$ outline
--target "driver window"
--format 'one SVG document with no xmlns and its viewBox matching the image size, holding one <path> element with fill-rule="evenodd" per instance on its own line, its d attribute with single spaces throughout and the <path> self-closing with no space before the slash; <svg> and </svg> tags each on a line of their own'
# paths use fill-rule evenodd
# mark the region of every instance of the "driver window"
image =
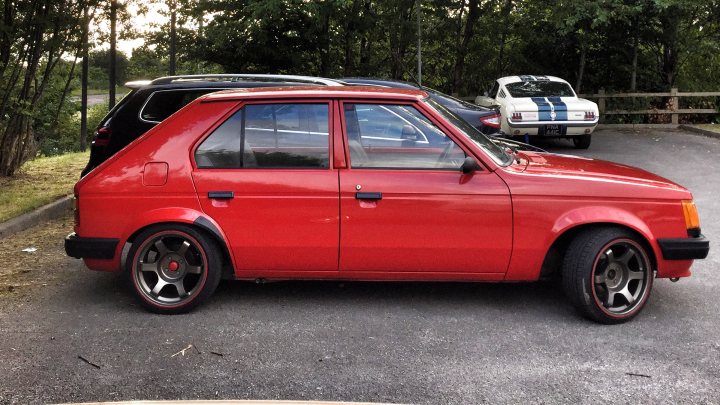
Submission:
<svg viewBox="0 0 720 405">
<path fill-rule="evenodd" d="M 345 123 L 352 168 L 431 169 L 448 169 L 459 170 L 466 156 L 463 150 L 427 118 L 412 106 L 406 105 L 374 104 L 344 104 Z"/>
</svg>

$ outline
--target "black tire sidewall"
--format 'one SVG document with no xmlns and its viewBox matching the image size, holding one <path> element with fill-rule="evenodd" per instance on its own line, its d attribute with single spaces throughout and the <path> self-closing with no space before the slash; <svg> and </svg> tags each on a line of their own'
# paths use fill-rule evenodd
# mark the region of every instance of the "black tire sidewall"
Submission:
<svg viewBox="0 0 720 405">
<path fill-rule="evenodd" d="M 627 322 L 639 314 L 646 304 L 651 294 L 654 278 L 654 274 L 646 247 L 632 234 L 624 229 L 611 227 L 599 229 L 593 229 L 580 233 L 569 245 L 563 265 L 562 274 L 565 293 L 580 313 L 591 320 L 605 324 L 617 324 Z M 622 242 L 630 242 L 641 254 L 647 269 L 643 294 L 639 301 L 629 312 L 622 314 L 613 314 L 604 308 L 597 297 L 594 290 L 594 271 L 600 254 L 606 246 Z M 593 254 L 586 254 L 589 250 Z"/>
<path fill-rule="evenodd" d="M 590 134 L 586 135 L 581 135 L 573 137 L 573 143 L 576 149 L 588 149 L 591 143 L 592 136 Z"/>
<path fill-rule="evenodd" d="M 180 224 L 166 224 L 152 226 L 138 234 L 128 253 L 125 272 L 128 281 L 141 305 L 152 312 L 164 314 L 175 314 L 186 313 L 206 301 L 213 293 L 217 287 L 221 278 L 222 261 L 217 244 L 212 238 L 203 232 L 189 226 Z M 196 244 L 207 263 L 203 283 L 199 290 L 191 299 L 180 304 L 168 305 L 162 305 L 150 300 L 145 294 L 137 283 L 136 274 L 137 269 L 138 255 L 149 241 L 164 233 L 171 234 L 176 234 L 183 237 L 188 237 Z"/>
</svg>

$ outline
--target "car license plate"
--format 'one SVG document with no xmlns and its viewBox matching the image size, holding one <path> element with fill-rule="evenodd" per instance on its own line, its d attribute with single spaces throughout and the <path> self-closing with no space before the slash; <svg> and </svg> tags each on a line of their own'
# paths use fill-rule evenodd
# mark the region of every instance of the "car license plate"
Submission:
<svg viewBox="0 0 720 405">
<path fill-rule="evenodd" d="M 543 134 L 543 135 L 548 136 L 561 136 L 566 134 L 566 126 L 557 124 L 549 124 L 545 126 Z"/>
</svg>

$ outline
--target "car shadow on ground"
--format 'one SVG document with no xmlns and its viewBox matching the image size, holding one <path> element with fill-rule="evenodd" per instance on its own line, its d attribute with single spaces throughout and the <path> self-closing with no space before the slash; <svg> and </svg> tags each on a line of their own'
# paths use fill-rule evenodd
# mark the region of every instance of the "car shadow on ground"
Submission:
<svg viewBox="0 0 720 405">
<path fill-rule="evenodd" d="M 259 308 L 269 316 L 275 313 L 280 317 L 289 310 L 337 313 L 377 313 L 381 311 L 402 316 L 424 315 L 461 316 L 473 316 L 490 319 L 506 318 L 534 323 L 551 323 L 585 325 L 593 324 L 579 316 L 566 299 L 559 280 L 544 280 L 537 282 L 513 283 L 431 282 L 383 282 L 303 280 L 275 281 L 259 284 L 254 282 L 224 280 L 210 299 L 191 313 L 206 315 L 216 315 L 255 310 Z M 128 283 L 121 275 L 89 272 L 89 277 L 81 283 L 69 283 L 61 294 L 71 297 L 66 304 L 72 308 L 82 307 L 104 313 L 115 313 L 133 316 L 149 313 L 139 305 Z M 665 280 L 657 280 L 653 298 L 644 312 L 646 317 L 677 317 L 677 304 L 683 309 L 683 294 Z"/>
<path fill-rule="evenodd" d="M 565 298 L 560 285 L 556 280 L 531 283 L 409 282 L 316 281 L 274 281 L 260 284 L 248 281 L 225 281 L 221 282 L 213 296 L 195 311 L 207 311 L 232 312 L 234 308 L 262 307 L 264 311 L 281 310 L 294 307 L 319 310 L 325 309 L 335 311 L 339 308 L 348 311 L 376 308 L 401 313 L 405 310 L 466 314 L 473 311 L 480 313 L 491 313 L 495 316 L 519 316 L 537 319 L 580 319 Z M 106 307 L 107 311 L 145 312 L 137 303 L 129 284 L 121 275 L 101 273 L 90 273 L 90 278 L 80 284 L 70 283 L 64 293 L 71 298 L 72 306 L 93 306 Z M 94 287 L 87 289 L 87 283 Z"/>
</svg>

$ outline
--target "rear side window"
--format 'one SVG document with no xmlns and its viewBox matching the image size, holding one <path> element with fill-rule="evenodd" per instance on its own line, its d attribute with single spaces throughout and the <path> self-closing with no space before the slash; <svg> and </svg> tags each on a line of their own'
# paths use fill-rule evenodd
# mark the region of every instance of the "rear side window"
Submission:
<svg viewBox="0 0 720 405">
<path fill-rule="evenodd" d="M 329 108 L 327 104 L 263 104 L 246 106 L 234 114 L 211 134 L 198 148 L 195 155 L 198 168 L 329 168 Z"/>
<path fill-rule="evenodd" d="M 490 91 L 488 92 L 488 96 L 495 99 L 498 94 L 499 86 L 499 82 L 496 81 Z"/>
<path fill-rule="evenodd" d="M 177 90 L 157 91 L 150 96 L 140 113 L 141 119 L 149 122 L 158 123 L 162 121 L 189 103 L 202 95 L 223 89 L 195 89 L 191 90 Z"/>
</svg>

